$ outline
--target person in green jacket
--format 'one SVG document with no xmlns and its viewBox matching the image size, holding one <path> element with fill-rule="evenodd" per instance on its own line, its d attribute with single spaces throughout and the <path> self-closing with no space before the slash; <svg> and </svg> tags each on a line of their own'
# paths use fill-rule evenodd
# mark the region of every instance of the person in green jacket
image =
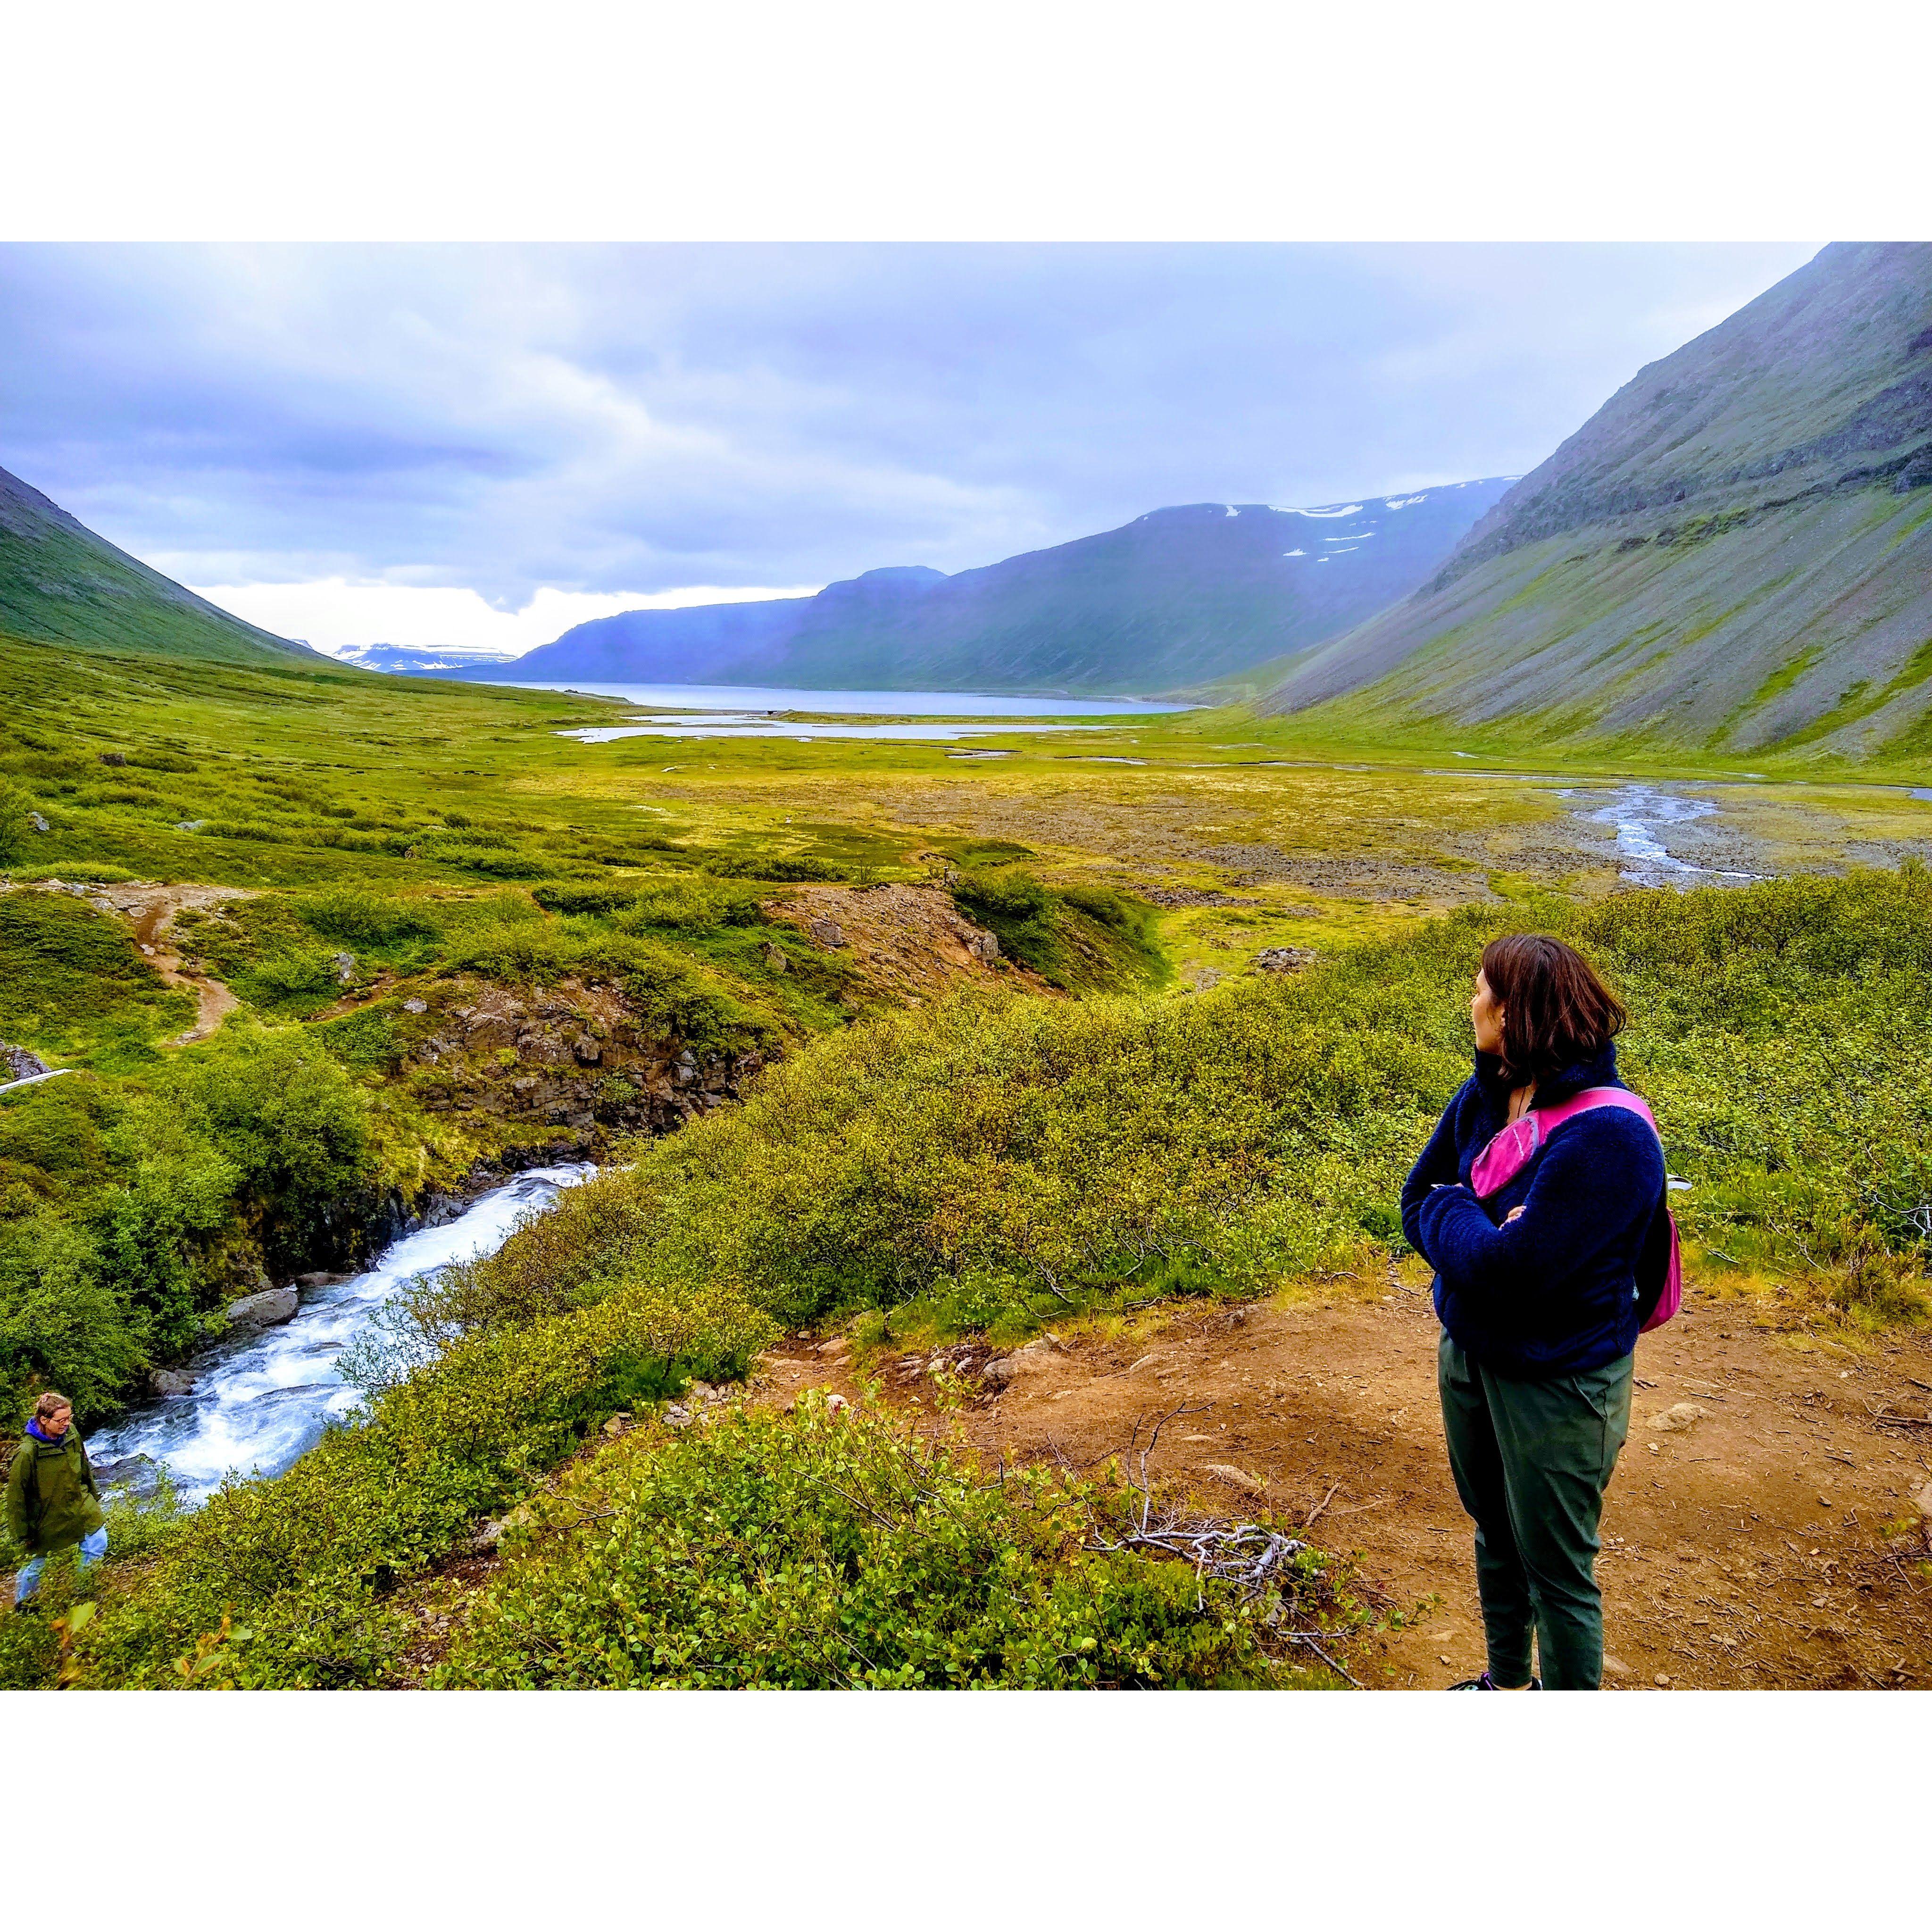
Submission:
<svg viewBox="0 0 1932 1932">
<path fill-rule="evenodd" d="M 43 1392 L 10 1467 L 7 1496 L 8 1526 L 13 1540 L 29 1554 L 16 1579 L 14 1602 L 16 1608 L 33 1595 L 48 1555 L 78 1544 L 82 1569 L 106 1555 L 108 1538 L 94 1475 L 78 1431 L 72 1426 L 72 1402 L 57 1390 Z"/>
</svg>

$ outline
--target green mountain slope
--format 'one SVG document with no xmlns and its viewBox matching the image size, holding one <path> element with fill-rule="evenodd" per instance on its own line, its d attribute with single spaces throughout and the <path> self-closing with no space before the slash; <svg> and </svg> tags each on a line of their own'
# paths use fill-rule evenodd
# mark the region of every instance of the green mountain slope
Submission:
<svg viewBox="0 0 1932 1932">
<path fill-rule="evenodd" d="M 1509 491 L 1421 591 L 1290 667 L 1263 707 L 1401 726 L 1514 727 L 1606 740 L 1672 742 L 1745 754 L 1781 746 L 1854 757 L 1918 742 L 1932 710 L 1932 244 L 1836 244 L 1714 329 L 1640 373 L 1549 459 Z"/>
<path fill-rule="evenodd" d="M 582 625 L 502 670 L 460 673 L 472 678 L 782 683 L 813 688 L 1052 689 L 1110 693 L 1190 687 L 1318 644 L 1422 584 L 1509 485 L 1494 478 L 1313 508 L 1213 503 L 1157 509 L 1123 527 L 952 576 L 920 567 L 874 570 L 805 598 L 624 614 Z"/>
<path fill-rule="evenodd" d="M 70 646 L 239 663 L 292 658 L 314 663 L 318 654 L 241 621 L 104 541 L 32 487 L 0 469 L 0 630 L 27 639 Z"/>
</svg>

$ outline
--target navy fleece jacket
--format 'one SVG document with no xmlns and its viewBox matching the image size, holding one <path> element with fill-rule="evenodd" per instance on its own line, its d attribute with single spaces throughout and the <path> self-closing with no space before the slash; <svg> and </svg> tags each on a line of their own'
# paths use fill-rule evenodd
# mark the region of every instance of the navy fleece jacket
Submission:
<svg viewBox="0 0 1932 1932">
<path fill-rule="evenodd" d="M 1526 1168 L 1494 1197 L 1480 1202 L 1468 1187 L 1472 1164 L 1507 1120 L 1510 1094 L 1496 1056 L 1478 1053 L 1475 1072 L 1454 1098 L 1403 1187 L 1402 1222 L 1408 1240 L 1435 1267 L 1434 1305 L 1443 1325 L 1458 1346 L 1497 1374 L 1539 1380 L 1600 1368 L 1633 1350 L 1640 1326 L 1636 1273 L 1664 1209 L 1666 1171 L 1658 1138 L 1642 1118 L 1618 1108 L 1592 1110 L 1560 1126 Z M 1536 1104 L 1552 1106 L 1586 1087 L 1621 1085 L 1613 1046 L 1538 1087 Z M 1505 1226 L 1503 1219 L 1519 1204 L 1526 1212 Z"/>
</svg>

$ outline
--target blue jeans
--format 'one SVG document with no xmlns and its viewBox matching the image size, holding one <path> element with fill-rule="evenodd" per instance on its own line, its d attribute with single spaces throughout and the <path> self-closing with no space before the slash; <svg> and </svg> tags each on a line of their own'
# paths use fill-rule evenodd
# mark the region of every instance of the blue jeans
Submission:
<svg viewBox="0 0 1932 1932">
<path fill-rule="evenodd" d="M 49 1552 L 32 1556 L 20 1568 L 16 1579 L 14 1601 L 16 1606 L 25 1602 L 34 1592 Z M 79 1544 L 78 1565 L 82 1570 L 104 1556 L 108 1549 L 107 1532 L 104 1526 L 86 1536 Z"/>
</svg>

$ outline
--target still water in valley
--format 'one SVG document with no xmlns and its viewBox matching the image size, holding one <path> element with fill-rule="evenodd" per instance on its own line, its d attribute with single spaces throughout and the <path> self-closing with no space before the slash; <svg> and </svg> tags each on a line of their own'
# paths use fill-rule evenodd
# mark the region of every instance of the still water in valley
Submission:
<svg viewBox="0 0 1932 1932">
<path fill-rule="evenodd" d="M 1191 707 L 1172 700 L 1018 696 L 956 692 L 822 691 L 793 688 L 572 682 L 542 687 L 620 698 L 646 712 L 613 725 L 575 730 L 558 734 L 592 744 L 632 736 L 767 738 L 800 740 L 832 739 L 947 742 L 993 732 L 1052 733 L 1104 728 L 1067 721 L 1165 715 Z"/>
</svg>

